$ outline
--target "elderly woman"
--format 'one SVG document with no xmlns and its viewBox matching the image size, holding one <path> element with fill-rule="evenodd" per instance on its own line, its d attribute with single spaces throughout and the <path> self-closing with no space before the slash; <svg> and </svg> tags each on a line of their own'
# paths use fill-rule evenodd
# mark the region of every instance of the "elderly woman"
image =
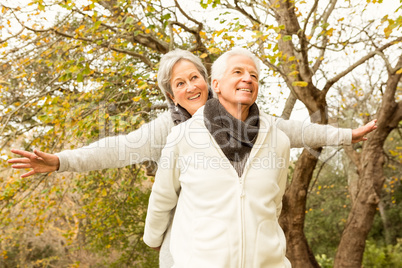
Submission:
<svg viewBox="0 0 402 268">
<path fill-rule="evenodd" d="M 21 176 L 26 177 L 38 173 L 71 171 L 82 172 L 107 168 L 121 167 L 136 163 L 140 163 L 146 160 L 159 161 L 162 149 L 166 143 L 166 139 L 173 126 L 185 121 L 193 115 L 212 95 L 207 83 L 207 72 L 200 59 L 187 51 L 177 49 L 166 54 L 162 57 L 158 74 L 158 83 L 160 88 L 164 93 L 169 104 L 169 112 L 164 112 L 151 122 L 128 134 L 104 138 L 85 147 L 73 150 L 67 150 L 54 154 L 45 153 L 35 149 L 33 153 L 15 149 L 11 151 L 24 157 L 9 160 L 13 168 L 22 169 L 33 169 Z M 279 129 L 286 133 L 290 140 L 291 147 L 315 147 L 329 145 L 350 144 L 351 141 L 356 142 L 366 139 L 363 136 L 375 128 L 375 121 L 352 131 L 348 129 L 339 129 L 328 126 L 312 124 L 307 126 L 301 122 L 276 119 L 275 123 Z"/>
<path fill-rule="evenodd" d="M 286 240 L 278 221 L 282 205 L 282 199 L 286 186 L 290 144 L 288 136 L 276 127 L 276 119 L 261 112 L 255 104 L 258 93 L 259 61 L 253 54 L 244 49 L 234 49 L 225 53 L 214 62 L 212 69 L 212 82 L 219 99 L 211 99 L 187 121 L 174 128 L 168 138 L 160 160 L 161 165 L 158 169 L 150 198 L 144 234 L 144 242 L 152 247 L 160 246 L 169 225 L 171 212 L 176 209 L 171 231 L 170 248 L 175 268 L 196 267 L 290 267 L 290 263 L 285 256 L 286 250 Z M 266 158 L 272 159 L 265 163 Z"/>
</svg>

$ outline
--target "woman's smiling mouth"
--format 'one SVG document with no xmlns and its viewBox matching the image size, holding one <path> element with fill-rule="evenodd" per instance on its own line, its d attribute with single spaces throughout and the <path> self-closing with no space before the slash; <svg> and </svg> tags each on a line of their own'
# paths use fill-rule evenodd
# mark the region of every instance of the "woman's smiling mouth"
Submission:
<svg viewBox="0 0 402 268">
<path fill-rule="evenodd" d="M 193 100 L 199 98 L 201 95 L 201 93 L 199 93 L 196 95 L 188 98 L 189 100 Z"/>
</svg>

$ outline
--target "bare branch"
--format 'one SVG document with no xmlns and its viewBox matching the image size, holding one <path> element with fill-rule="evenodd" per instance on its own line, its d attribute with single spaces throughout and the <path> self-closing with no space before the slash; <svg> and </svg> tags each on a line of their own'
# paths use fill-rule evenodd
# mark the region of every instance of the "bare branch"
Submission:
<svg viewBox="0 0 402 268">
<path fill-rule="evenodd" d="M 224 6 L 228 7 L 227 8 L 235 10 L 241 13 L 242 14 L 252 22 L 252 23 L 263 24 L 262 22 L 258 20 L 258 18 L 253 17 L 253 16 L 242 8 L 239 4 L 239 0 L 235 0 L 235 6 L 234 6 L 229 3 L 225 3 Z"/>
<path fill-rule="evenodd" d="M 198 29 L 201 30 L 203 27 L 203 23 L 200 22 L 191 17 L 182 9 L 177 0 L 173 0 L 175 1 L 176 8 L 177 7 L 182 14 L 189 20 L 193 22 L 198 25 Z"/>
<path fill-rule="evenodd" d="M 365 62 L 369 59 L 376 55 L 377 55 L 378 52 L 381 52 L 386 49 L 390 47 L 396 43 L 402 41 L 402 37 L 400 37 L 384 45 L 376 50 L 369 53 L 343 71 L 331 79 L 327 81 L 327 82 L 323 89 L 323 94 L 326 94 L 333 84 L 346 75 Z"/>
<path fill-rule="evenodd" d="M 24 28 L 22 28 L 19 32 L 14 35 L 10 36 L 7 38 L 3 40 L 0 40 L 0 44 L 4 43 L 13 38 L 14 38 L 19 35 L 24 31 Z"/>
<path fill-rule="evenodd" d="M 381 57 L 384 61 L 384 63 L 386 67 L 388 74 L 391 74 L 393 70 L 393 69 L 388 59 L 382 51 L 375 51 L 375 53 Z"/>
<path fill-rule="evenodd" d="M 327 35 L 325 34 L 322 35 L 322 40 L 320 53 L 318 57 L 317 56 L 317 60 L 313 66 L 312 71 L 314 73 L 317 71 L 322 62 L 323 62 L 326 49 L 329 40 Z M 329 17 L 335 8 L 335 6 L 337 2 L 337 0 L 332 0 L 329 6 L 329 7 L 323 15 L 323 19 L 322 20 L 324 25 L 327 24 L 328 20 Z"/>
<path fill-rule="evenodd" d="M 315 0 L 314 3 L 314 4 L 309 13 L 307 17 L 306 18 L 305 23 L 303 28 L 303 32 L 305 35 L 307 27 L 307 26 L 310 18 L 312 14 L 314 14 L 317 10 L 318 4 L 318 0 Z"/>
<path fill-rule="evenodd" d="M 283 110 L 282 114 L 280 117 L 286 120 L 288 120 L 290 117 L 292 111 L 297 100 L 296 96 L 294 95 L 292 91 L 291 91 L 286 101 L 285 106 Z"/>
</svg>

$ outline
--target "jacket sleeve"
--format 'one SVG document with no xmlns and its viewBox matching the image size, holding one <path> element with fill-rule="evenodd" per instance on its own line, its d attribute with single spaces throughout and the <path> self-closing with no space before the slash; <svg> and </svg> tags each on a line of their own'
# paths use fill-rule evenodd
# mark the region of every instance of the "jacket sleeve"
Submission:
<svg viewBox="0 0 402 268">
<path fill-rule="evenodd" d="M 180 181 L 179 183 L 180 170 L 178 166 L 177 159 L 179 155 L 178 149 L 181 145 L 177 143 L 177 132 L 173 131 L 168 137 L 167 146 L 163 149 L 161 157 L 158 163 L 158 168 L 149 201 L 144 233 L 143 240 L 149 247 L 159 247 L 162 243 L 169 224 L 172 210 L 174 209 L 177 203 L 180 190 Z"/>
<path fill-rule="evenodd" d="M 168 111 L 161 114 L 154 120 L 144 125 L 132 132 L 126 135 L 121 135 L 104 138 L 87 146 L 78 149 L 70 150 L 66 150 L 55 154 L 59 157 L 60 165 L 58 172 L 69 171 L 82 172 L 94 170 L 99 170 L 107 168 L 114 168 L 123 167 L 131 164 L 140 163 L 147 160 L 157 161 L 161 154 L 162 149 L 166 143 L 166 139 L 173 126 L 173 122 Z"/>
<path fill-rule="evenodd" d="M 337 128 L 329 125 L 314 124 L 309 122 L 305 122 L 293 120 L 287 120 L 281 119 L 276 118 L 275 123 L 278 129 L 282 130 L 289 138 L 291 148 L 297 148 L 308 147 L 315 148 L 325 146 L 350 145 L 352 140 L 352 129 Z"/>
</svg>

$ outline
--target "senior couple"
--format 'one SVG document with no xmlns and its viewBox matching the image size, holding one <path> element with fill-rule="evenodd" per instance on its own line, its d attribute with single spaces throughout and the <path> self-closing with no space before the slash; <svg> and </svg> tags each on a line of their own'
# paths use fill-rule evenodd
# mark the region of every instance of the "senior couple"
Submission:
<svg viewBox="0 0 402 268">
<path fill-rule="evenodd" d="M 166 112 L 153 121 L 126 135 L 105 138 L 80 149 L 68 150 L 55 154 L 49 154 L 36 150 L 32 153 L 20 150 L 11 151 L 24 157 L 8 160 L 16 168 L 32 168 L 24 177 L 39 173 L 57 171 L 85 171 L 124 166 L 148 160 L 154 160 L 160 163 L 150 199 L 145 229 L 144 240 L 149 246 L 157 248 L 163 244 L 160 254 L 160 267 L 291 267 L 285 256 L 285 238 L 277 220 L 281 209 L 281 202 L 285 187 L 290 147 L 337 145 L 365 140 L 364 135 L 375 129 L 375 121 L 357 129 L 339 129 L 328 126 L 313 124 L 306 126 L 301 122 L 278 119 L 262 113 L 254 103 L 258 94 L 259 60 L 246 49 L 232 49 L 217 59 L 212 68 L 212 90 L 208 87 L 206 70 L 199 59 L 188 51 L 178 50 L 171 51 L 162 57 L 158 74 L 158 83 L 170 105 L 170 113 Z M 260 159 L 274 158 L 267 167 Z M 221 159 L 214 165 L 210 164 L 213 159 Z M 172 221 L 172 210 L 176 210 Z"/>
</svg>

